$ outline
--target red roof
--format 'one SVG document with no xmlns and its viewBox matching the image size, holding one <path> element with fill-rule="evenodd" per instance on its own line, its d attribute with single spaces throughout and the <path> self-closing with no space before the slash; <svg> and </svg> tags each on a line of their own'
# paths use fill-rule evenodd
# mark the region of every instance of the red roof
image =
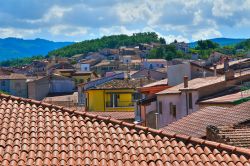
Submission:
<svg viewBox="0 0 250 166">
<path fill-rule="evenodd" d="M 0 140 L 0 161 L 1 165 L 134 165 L 142 166 L 145 165 L 195 165 L 236 165 L 250 164 L 250 151 L 247 149 L 235 147 L 191 137 L 176 134 L 176 135 L 168 134 L 162 131 L 131 124 L 110 118 L 89 114 L 91 113 L 79 112 L 37 101 L 0 94 L 0 123 L 1 127 Z"/>
<path fill-rule="evenodd" d="M 198 137 L 205 137 L 206 135 L 206 128 L 208 125 L 212 125 L 216 126 L 221 125 L 225 125 L 237 123 L 245 120 L 250 118 L 250 102 L 246 102 L 235 106 L 231 108 L 226 108 L 214 106 L 204 108 L 195 112 L 176 121 L 161 129 L 168 131 L 168 132 L 171 131 L 177 133 Z"/>
</svg>

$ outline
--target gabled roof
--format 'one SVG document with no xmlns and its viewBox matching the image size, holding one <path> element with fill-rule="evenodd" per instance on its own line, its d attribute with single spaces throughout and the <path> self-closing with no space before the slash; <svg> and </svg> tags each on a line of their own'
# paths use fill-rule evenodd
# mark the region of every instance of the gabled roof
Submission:
<svg viewBox="0 0 250 166">
<path fill-rule="evenodd" d="M 182 90 L 197 90 L 201 88 L 206 88 L 209 86 L 218 84 L 226 82 L 224 74 L 223 76 L 219 76 L 215 77 L 215 76 L 212 77 L 196 78 L 188 81 L 188 87 L 186 88 L 184 88 L 184 83 L 182 83 L 157 93 L 158 95 L 169 94 L 177 94 L 181 93 Z M 234 79 L 240 81 L 240 79 L 245 80 L 246 80 L 250 79 L 250 75 L 248 71 L 244 71 L 241 73 L 235 73 L 234 75 Z"/>
<path fill-rule="evenodd" d="M 226 108 L 214 106 L 204 108 L 186 116 L 172 123 L 167 126 L 162 128 L 162 130 L 171 131 L 177 133 L 185 134 L 188 135 L 196 137 L 205 137 L 206 135 L 206 128 L 208 125 L 212 125 L 216 126 L 221 125 L 225 125 L 237 123 L 250 118 L 250 102 L 246 102 L 235 106 L 231 108 Z"/>
<path fill-rule="evenodd" d="M 94 115 L 88 113 L 71 110 L 38 101 L 0 94 L 0 122 L 1 126 L 0 135 L 0 161 L 1 165 L 96 165 L 141 165 L 195 165 L 236 165 L 250 164 L 250 150 L 208 141 L 192 137 L 175 134 L 168 134 L 165 132 L 124 122 L 111 118 Z"/>
<path fill-rule="evenodd" d="M 247 90 L 244 91 L 236 92 L 230 94 L 222 95 L 224 96 L 213 97 L 208 99 L 204 99 L 199 101 L 199 104 L 235 104 L 235 105 L 239 102 L 246 100 L 249 100 L 250 96 L 249 91 Z"/>
<path fill-rule="evenodd" d="M 181 90 L 186 89 L 191 89 L 193 90 L 198 89 L 202 87 L 208 86 L 214 84 L 225 81 L 225 78 L 223 77 L 207 77 L 203 78 L 196 78 L 188 81 L 188 88 L 184 88 L 184 83 L 182 83 L 167 89 L 156 94 L 176 94 L 181 93 Z"/>
</svg>

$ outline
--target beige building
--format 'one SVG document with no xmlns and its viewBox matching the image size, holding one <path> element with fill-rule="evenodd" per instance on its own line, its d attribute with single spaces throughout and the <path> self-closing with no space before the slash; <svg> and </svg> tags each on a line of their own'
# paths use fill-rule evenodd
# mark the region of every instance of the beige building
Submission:
<svg viewBox="0 0 250 166">
<path fill-rule="evenodd" d="M 13 73 L 9 75 L 4 75 L 0 76 L 0 90 L 9 94 L 12 95 L 20 97 L 27 97 L 27 81 L 26 83 L 27 77 L 25 75 L 21 74 L 15 74 Z"/>
</svg>

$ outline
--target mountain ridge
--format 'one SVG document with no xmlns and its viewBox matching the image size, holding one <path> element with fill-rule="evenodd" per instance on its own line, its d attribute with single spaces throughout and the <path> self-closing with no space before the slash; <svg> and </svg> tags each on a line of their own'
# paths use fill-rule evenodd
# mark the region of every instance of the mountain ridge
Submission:
<svg viewBox="0 0 250 166">
<path fill-rule="evenodd" d="M 17 58 L 30 57 L 36 55 L 47 55 L 50 51 L 61 48 L 68 45 L 75 43 L 73 42 L 57 42 L 39 38 L 33 39 L 27 39 L 11 37 L 7 37 L 9 38 L 0 38 L 0 61 L 8 60 Z"/>
<path fill-rule="evenodd" d="M 221 46 L 234 45 L 246 40 L 247 38 L 246 39 L 242 38 L 230 38 L 223 37 L 219 38 L 215 38 L 209 39 L 206 40 L 210 40 L 214 42 L 219 44 Z M 188 43 L 189 47 L 192 48 L 196 47 L 197 46 L 197 42 L 199 41 L 194 41 L 196 42 L 192 42 Z"/>
</svg>

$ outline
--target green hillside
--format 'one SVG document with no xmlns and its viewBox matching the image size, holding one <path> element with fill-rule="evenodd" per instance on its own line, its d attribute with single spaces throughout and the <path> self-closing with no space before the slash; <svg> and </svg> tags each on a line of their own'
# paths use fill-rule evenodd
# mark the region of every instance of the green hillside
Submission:
<svg viewBox="0 0 250 166">
<path fill-rule="evenodd" d="M 88 40 L 76 43 L 56 50 L 49 52 L 48 56 L 55 56 L 70 57 L 76 54 L 88 53 L 89 52 L 94 52 L 104 48 L 117 48 L 121 46 L 135 46 L 139 44 L 140 43 L 148 43 L 155 42 L 160 43 L 160 42 L 164 43 L 166 41 L 162 38 L 159 38 L 157 34 L 154 32 L 148 32 L 144 33 L 136 33 L 131 36 L 125 35 L 119 35 L 105 36 L 99 39 Z"/>
</svg>

